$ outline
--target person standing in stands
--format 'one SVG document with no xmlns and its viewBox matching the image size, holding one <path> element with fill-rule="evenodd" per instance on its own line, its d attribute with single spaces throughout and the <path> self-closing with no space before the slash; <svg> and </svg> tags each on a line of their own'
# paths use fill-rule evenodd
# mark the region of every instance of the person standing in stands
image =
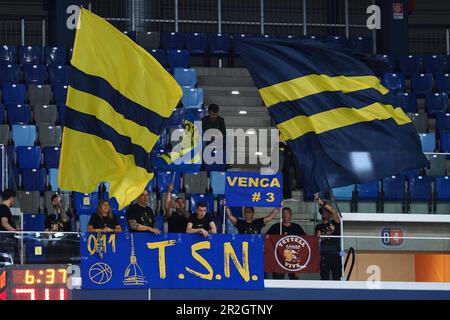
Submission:
<svg viewBox="0 0 450 320">
<path fill-rule="evenodd" d="M 201 202 L 197 204 L 196 210 L 196 214 L 191 216 L 189 219 L 186 230 L 186 233 L 190 233 L 199 234 L 207 238 L 209 234 L 217 234 L 217 229 L 215 224 L 211 217 L 207 213 L 207 207 L 205 202 Z"/>
<path fill-rule="evenodd" d="M 109 202 L 106 200 L 100 200 L 97 208 L 97 212 L 91 215 L 87 228 L 87 232 L 93 232 L 114 233 L 118 233 L 123 232 L 117 217 L 113 214 Z"/>
<path fill-rule="evenodd" d="M 270 213 L 270 214 L 262 218 L 254 219 L 254 207 L 244 207 L 244 219 L 239 219 L 234 216 L 229 208 L 227 206 L 226 210 L 226 214 L 229 220 L 235 225 L 238 230 L 239 234 L 260 234 L 263 227 L 275 217 L 278 212 L 278 208 L 274 208 Z"/>
<path fill-rule="evenodd" d="M 316 226 L 315 231 L 316 236 L 320 237 L 320 252 L 321 256 L 320 261 L 320 270 L 321 280 L 330 280 L 330 271 L 332 275 L 332 280 L 340 280 L 342 273 L 342 262 L 340 254 L 340 238 L 330 237 L 326 237 L 327 235 L 332 236 L 340 236 L 340 222 L 341 224 L 340 216 L 336 209 L 328 203 L 322 200 L 316 194 L 315 199 L 320 207 L 319 211 L 322 217 L 322 223 Z"/>
<path fill-rule="evenodd" d="M 126 218 L 129 224 L 130 230 L 133 232 L 150 232 L 154 234 L 158 235 L 162 232 L 155 227 L 155 217 L 152 209 L 147 205 L 149 197 L 149 192 L 145 189 L 138 197 L 135 203 L 130 205 L 126 213 Z"/>
<path fill-rule="evenodd" d="M 219 106 L 216 104 L 210 104 L 208 108 L 208 116 L 202 117 L 202 129 L 203 133 L 207 133 L 208 129 L 215 129 L 220 131 L 222 135 L 222 148 L 223 158 L 222 163 L 217 163 L 221 165 L 226 165 L 225 161 L 226 161 L 225 153 L 226 147 L 226 129 L 224 120 L 219 114 Z M 209 141 L 203 141 L 203 149 L 206 147 L 218 138 L 216 135 L 212 135 Z"/>
<path fill-rule="evenodd" d="M 164 211 L 165 217 L 168 222 L 168 233 L 185 233 L 189 217 L 189 213 L 186 209 L 186 202 L 183 198 L 179 197 L 175 199 L 173 211 L 171 205 L 171 194 L 174 187 L 172 183 L 168 185 L 168 190 L 165 197 L 164 207 Z"/>
<path fill-rule="evenodd" d="M 71 231 L 70 222 L 70 217 L 63 208 L 60 195 L 55 194 L 51 197 L 51 201 L 53 212 L 54 213 L 46 215 L 45 220 L 45 231 L 62 232 L 66 231 Z"/>
<path fill-rule="evenodd" d="M 282 212 L 282 224 L 281 235 L 296 235 L 301 236 L 306 234 L 303 229 L 300 225 L 292 222 L 292 212 L 291 208 L 287 207 L 283 207 Z M 270 227 L 266 234 L 275 235 L 280 235 L 280 223 L 276 223 Z M 273 273 L 273 279 L 284 279 L 285 275 L 284 273 Z M 297 278 L 295 273 L 288 273 L 289 280 L 296 280 Z"/>
<path fill-rule="evenodd" d="M 2 193 L 2 202 L 0 205 L 0 231 L 21 231 L 17 228 L 10 209 L 13 205 L 15 201 L 16 195 L 14 191 L 9 189 L 5 189 Z M 19 260 L 18 241 L 11 232 L 6 234 L 0 234 L 0 248 L 2 249 L 2 253 L 5 250 L 13 255 L 14 262 L 15 264 Z"/>
</svg>

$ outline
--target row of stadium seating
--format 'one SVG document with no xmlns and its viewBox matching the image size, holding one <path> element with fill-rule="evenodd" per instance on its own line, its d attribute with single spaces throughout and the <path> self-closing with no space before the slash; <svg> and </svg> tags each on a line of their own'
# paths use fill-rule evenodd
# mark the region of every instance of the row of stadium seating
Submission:
<svg viewBox="0 0 450 320">
<path fill-rule="evenodd" d="M 58 65 L 64 65 L 71 59 L 72 49 L 67 49 L 64 47 L 54 47 L 44 46 L 44 58 L 42 61 L 42 47 L 38 46 L 17 46 L 4 44 L 0 46 L 0 64 L 13 64 L 20 63 L 20 65 L 30 64 L 37 65 L 42 63 L 48 66 L 53 64 Z"/>
<path fill-rule="evenodd" d="M 434 91 L 439 92 L 446 93 L 450 93 L 450 74 L 446 73 L 438 73 L 434 75 L 431 73 L 415 73 L 411 75 L 411 86 L 410 91 L 418 95 L 425 95 Z M 395 93 L 407 91 L 405 83 L 405 75 L 401 73 L 384 73 L 381 79 L 383 85 L 387 88 Z"/>
<path fill-rule="evenodd" d="M 382 54 L 378 54 L 374 56 L 379 60 L 385 61 L 387 66 L 390 72 L 402 73 L 410 77 L 412 74 L 425 73 L 442 73 L 446 71 L 450 71 L 450 55 L 446 56 L 442 54 L 436 54 L 420 56 L 421 55 L 402 55 L 397 59 L 391 55 Z"/>
<path fill-rule="evenodd" d="M 40 65 L 26 64 L 21 67 L 19 64 L 4 64 L 0 66 L 0 85 L 7 84 L 17 84 L 23 82 L 28 85 L 33 84 L 43 84 L 50 83 L 51 85 L 60 84 L 68 85 L 69 66 L 65 65 L 49 65 L 48 67 L 44 65 Z"/>
</svg>

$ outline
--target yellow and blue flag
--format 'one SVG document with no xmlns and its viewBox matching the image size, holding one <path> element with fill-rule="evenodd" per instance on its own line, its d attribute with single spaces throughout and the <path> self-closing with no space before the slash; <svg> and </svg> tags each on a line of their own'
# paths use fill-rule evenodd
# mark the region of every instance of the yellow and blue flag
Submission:
<svg viewBox="0 0 450 320">
<path fill-rule="evenodd" d="M 110 196 L 115 197 L 121 209 L 137 197 L 153 177 L 149 154 L 182 95 L 182 90 L 173 77 L 148 53 L 125 35 L 103 19 L 85 9 L 81 9 L 74 44 L 65 118 L 58 182 L 61 189 L 86 193 L 93 192 L 99 183 L 106 181 L 110 183 Z"/>
<path fill-rule="evenodd" d="M 419 137 L 411 121 L 398 104 L 393 94 L 381 84 L 374 72 L 367 64 L 347 53 L 314 41 L 294 41 L 250 38 L 234 41 L 255 83 L 264 102 L 281 133 L 281 140 L 286 141 L 293 151 L 297 162 L 304 174 L 305 188 L 312 192 L 324 191 L 334 187 L 372 181 L 379 178 L 430 165 L 422 151 Z"/>
</svg>

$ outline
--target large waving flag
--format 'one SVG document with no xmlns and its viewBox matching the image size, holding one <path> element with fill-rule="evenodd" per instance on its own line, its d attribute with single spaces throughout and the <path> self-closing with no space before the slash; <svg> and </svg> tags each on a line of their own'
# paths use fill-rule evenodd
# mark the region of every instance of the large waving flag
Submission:
<svg viewBox="0 0 450 320">
<path fill-rule="evenodd" d="M 370 181 L 416 168 L 428 166 L 428 162 L 422 152 L 420 139 L 411 121 L 396 102 L 394 96 L 383 86 L 370 68 L 364 63 L 348 54 L 320 43 L 308 41 L 291 41 L 259 39 L 243 39 L 235 42 L 264 102 L 281 133 L 281 139 L 286 141 L 293 151 L 299 165 L 303 170 L 305 178 L 305 187 L 312 192 L 324 191 L 334 187 Z"/>
<path fill-rule="evenodd" d="M 127 205 L 140 194 L 153 177 L 149 157 L 151 151 L 167 121 L 182 95 L 182 90 L 176 82 L 153 57 L 105 20 L 82 8 L 80 15 L 74 45 L 72 61 L 72 71 L 70 75 L 58 181 L 60 188 L 86 193 L 93 192 L 100 182 L 106 181 L 110 182 L 110 195 L 116 198 L 120 208 Z"/>
</svg>

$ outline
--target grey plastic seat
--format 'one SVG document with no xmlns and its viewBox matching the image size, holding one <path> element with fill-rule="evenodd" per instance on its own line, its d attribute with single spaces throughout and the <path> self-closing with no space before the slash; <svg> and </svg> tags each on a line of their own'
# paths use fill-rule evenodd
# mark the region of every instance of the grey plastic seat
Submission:
<svg viewBox="0 0 450 320">
<path fill-rule="evenodd" d="M 19 206 L 21 210 L 24 214 L 38 214 L 40 209 L 40 195 L 39 191 L 18 191 L 17 193 L 18 203 L 19 201 Z"/>
<path fill-rule="evenodd" d="M 28 88 L 28 99 L 31 105 L 45 104 L 48 105 L 52 101 L 53 97 L 53 95 L 52 90 L 50 85 L 29 85 Z"/>
<path fill-rule="evenodd" d="M 418 132 L 419 133 L 427 133 L 428 131 L 428 118 L 426 113 L 408 113 L 408 115 L 412 121 Z"/>
<path fill-rule="evenodd" d="M 55 105 L 34 105 L 33 108 L 34 119 L 36 123 L 36 125 L 55 125 L 57 120 L 58 115 L 57 106 Z"/>
<path fill-rule="evenodd" d="M 160 33 L 158 32 L 138 32 L 137 37 L 137 43 L 141 46 L 148 51 L 152 49 L 158 49 L 160 46 Z"/>
<path fill-rule="evenodd" d="M 49 146 L 59 146 L 61 145 L 62 135 L 62 128 L 61 126 L 43 125 L 38 127 L 38 139 L 40 143 L 42 148 Z"/>
<path fill-rule="evenodd" d="M 430 169 L 426 169 L 426 175 L 429 176 L 445 176 L 446 174 L 447 165 L 446 160 L 446 156 L 444 155 L 438 155 L 432 154 L 434 155 L 426 155 L 428 159 L 430 162 Z"/>
<path fill-rule="evenodd" d="M 9 127 L 7 124 L 4 124 L 0 125 L 0 144 L 4 145 L 5 146 L 7 145 L 10 139 L 10 132 Z"/>
<path fill-rule="evenodd" d="M 185 190 L 186 194 L 199 193 L 203 193 L 207 192 L 208 186 L 207 172 L 203 171 L 201 172 L 190 174 L 184 174 L 183 177 L 183 186 Z"/>
</svg>

